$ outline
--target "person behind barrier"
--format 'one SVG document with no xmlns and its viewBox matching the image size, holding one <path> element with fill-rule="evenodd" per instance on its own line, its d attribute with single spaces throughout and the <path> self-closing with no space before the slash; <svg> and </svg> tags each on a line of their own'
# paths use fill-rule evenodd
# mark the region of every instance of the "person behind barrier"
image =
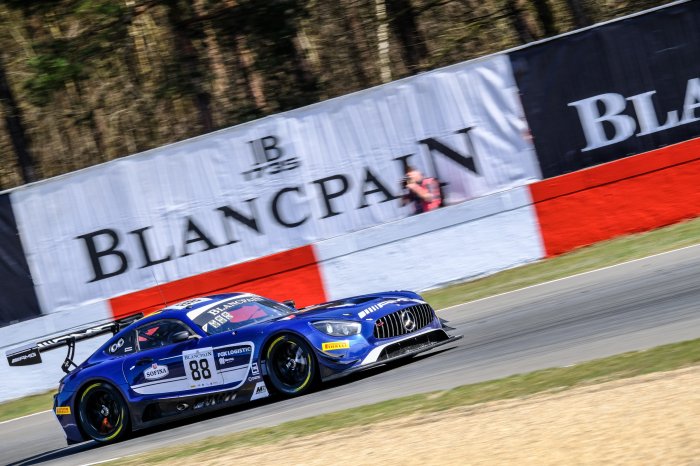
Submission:
<svg viewBox="0 0 700 466">
<path fill-rule="evenodd" d="M 405 176 L 402 180 L 404 193 L 401 199 L 401 206 L 411 203 L 414 207 L 414 214 L 417 214 L 430 211 L 440 207 L 442 203 L 442 199 L 439 182 L 434 178 L 426 177 L 417 169 L 411 166 L 407 166 Z"/>
</svg>

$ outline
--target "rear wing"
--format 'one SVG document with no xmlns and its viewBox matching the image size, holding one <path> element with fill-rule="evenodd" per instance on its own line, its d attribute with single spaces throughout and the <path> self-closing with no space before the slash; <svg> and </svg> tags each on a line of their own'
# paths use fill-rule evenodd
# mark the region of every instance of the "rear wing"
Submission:
<svg viewBox="0 0 700 466">
<path fill-rule="evenodd" d="M 73 360 L 76 342 L 109 333 L 116 334 L 124 327 L 134 322 L 143 317 L 143 314 L 136 314 L 131 316 L 110 322 L 104 323 L 90 327 L 79 329 L 63 335 L 56 336 L 52 338 L 34 343 L 32 343 L 5 351 L 9 366 L 22 366 L 38 364 L 42 362 L 40 353 L 65 346 L 68 347 L 68 353 L 61 367 L 64 372 L 69 373 L 71 369 L 77 367 Z"/>
</svg>

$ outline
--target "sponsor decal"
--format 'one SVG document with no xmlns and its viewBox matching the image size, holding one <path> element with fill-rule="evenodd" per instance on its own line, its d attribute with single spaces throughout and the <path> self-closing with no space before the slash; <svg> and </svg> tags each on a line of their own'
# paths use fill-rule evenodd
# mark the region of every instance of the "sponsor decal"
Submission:
<svg viewBox="0 0 700 466">
<path fill-rule="evenodd" d="M 252 377 L 248 377 L 248 379 L 247 379 L 249 383 L 257 381 L 258 381 L 262 378 L 259 376 L 250 376 Z"/>
<path fill-rule="evenodd" d="M 258 296 L 250 296 L 252 297 L 241 298 L 226 302 L 216 307 L 210 309 L 205 312 L 211 315 L 216 315 L 238 305 L 253 302 L 258 302 L 263 300 L 263 298 Z"/>
<path fill-rule="evenodd" d="M 161 379 L 169 375 L 169 370 L 167 365 L 161 366 L 154 362 L 151 367 L 143 371 L 145 380 L 156 380 Z"/>
<path fill-rule="evenodd" d="M 369 307 L 358 313 L 358 317 L 362 318 L 380 309 L 389 304 L 397 303 L 403 301 L 399 299 L 392 299 L 388 300 L 382 301 Z"/>
<path fill-rule="evenodd" d="M 261 398 L 268 397 L 269 393 L 264 382 L 262 381 L 257 383 L 253 391 L 253 393 L 251 397 L 251 401 L 254 400 Z"/>
<path fill-rule="evenodd" d="M 218 352 L 217 355 L 218 361 L 220 366 L 227 364 L 236 360 L 236 356 L 242 356 L 249 355 L 253 349 L 249 346 L 244 346 Z"/>
<path fill-rule="evenodd" d="M 14 364 L 18 363 L 27 359 L 35 358 L 38 354 L 35 352 L 30 352 L 32 353 L 24 354 L 24 355 L 13 358 L 11 362 Z"/>
<path fill-rule="evenodd" d="M 184 301 L 169 307 L 169 309 L 184 309 L 200 303 L 205 302 L 212 301 L 212 299 L 211 298 L 199 297 L 200 298 L 195 298 Z"/>
<path fill-rule="evenodd" d="M 71 410 L 70 406 L 59 406 L 55 408 L 55 411 L 56 415 L 69 415 L 71 414 Z"/>
<path fill-rule="evenodd" d="M 222 357 L 231 356 L 241 355 L 250 353 L 252 347 L 246 346 L 242 347 L 224 351 L 218 353 L 218 356 Z"/>
<path fill-rule="evenodd" d="M 256 376 L 259 375 L 259 368 L 257 362 L 253 362 L 251 366 L 251 373 Z"/>
<path fill-rule="evenodd" d="M 346 349 L 350 348 L 350 344 L 348 340 L 342 340 L 344 341 L 328 342 L 323 342 L 322 345 L 322 350 L 325 351 L 329 351 L 341 349 Z"/>
<path fill-rule="evenodd" d="M 113 343 L 110 347 L 110 353 L 115 353 L 123 346 L 125 342 L 123 338 L 120 338 L 117 342 Z"/>
<path fill-rule="evenodd" d="M 203 349 L 198 349 L 190 351 L 183 352 L 183 359 L 185 363 L 191 360 L 206 358 L 213 358 L 213 348 L 201 348 Z"/>
<path fill-rule="evenodd" d="M 204 348 L 187 351 L 183 351 L 183 364 L 190 388 L 207 387 L 222 384 L 223 380 L 219 372 L 216 371 L 216 365 L 213 347 Z"/>
<path fill-rule="evenodd" d="M 219 357 L 218 360 L 220 366 L 222 366 L 227 364 L 230 362 L 234 362 L 235 360 L 235 358 L 233 358 Z"/>
</svg>

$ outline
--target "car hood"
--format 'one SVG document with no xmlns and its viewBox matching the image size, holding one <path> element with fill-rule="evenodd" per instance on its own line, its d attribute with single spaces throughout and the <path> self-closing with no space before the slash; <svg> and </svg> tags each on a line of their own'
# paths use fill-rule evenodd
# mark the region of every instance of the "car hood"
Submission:
<svg viewBox="0 0 700 466">
<path fill-rule="evenodd" d="M 425 303 L 420 296 L 411 292 L 389 292 L 384 293 L 351 297 L 315 305 L 300 309 L 296 316 L 303 319 L 316 320 L 324 318 L 332 318 L 354 320 L 379 317 L 409 306 Z"/>
</svg>

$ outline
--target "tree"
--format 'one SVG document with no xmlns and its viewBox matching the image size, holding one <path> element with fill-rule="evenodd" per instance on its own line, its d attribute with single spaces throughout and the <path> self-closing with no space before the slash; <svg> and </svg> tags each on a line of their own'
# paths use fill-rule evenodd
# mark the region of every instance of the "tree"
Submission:
<svg viewBox="0 0 700 466">
<path fill-rule="evenodd" d="M 163 0 L 163 4 L 166 6 L 174 40 L 173 54 L 174 58 L 169 75 L 168 84 L 170 89 L 174 89 L 186 96 L 191 96 L 198 115 L 198 122 L 203 132 L 212 132 L 214 128 L 211 106 L 211 95 L 207 88 L 207 70 L 195 45 L 195 41 L 202 40 L 205 36 L 200 19 L 192 9 L 190 1 L 170 0 Z"/>
<path fill-rule="evenodd" d="M 555 21 L 553 12 L 549 3 L 547 0 L 532 0 L 537 16 L 546 36 L 552 36 L 558 34 L 558 29 Z"/>
<path fill-rule="evenodd" d="M 576 27 L 580 28 L 588 26 L 592 24 L 592 20 L 588 15 L 581 0 L 567 0 L 567 3 L 572 14 Z"/>
<path fill-rule="evenodd" d="M 0 54 L 0 102 L 2 102 L 6 125 L 16 156 L 22 174 L 23 182 L 28 183 L 38 180 L 37 172 L 31 152 L 29 148 L 29 142 L 27 138 L 21 110 L 17 102 L 7 79 L 3 57 Z"/>
<path fill-rule="evenodd" d="M 518 0 L 506 0 L 505 6 L 512 25 L 516 32 L 521 43 L 527 43 L 534 40 L 534 35 L 524 17 L 522 9 L 520 7 Z"/>
<path fill-rule="evenodd" d="M 423 61 L 428 54 L 428 51 L 418 25 L 418 20 L 417 15 L 410 0 L 386 0 L 386 6 L 391 25 L 398 39 L 402 58 L 410 74 L 415 74 L 421 71 Z"/>
</svg>

